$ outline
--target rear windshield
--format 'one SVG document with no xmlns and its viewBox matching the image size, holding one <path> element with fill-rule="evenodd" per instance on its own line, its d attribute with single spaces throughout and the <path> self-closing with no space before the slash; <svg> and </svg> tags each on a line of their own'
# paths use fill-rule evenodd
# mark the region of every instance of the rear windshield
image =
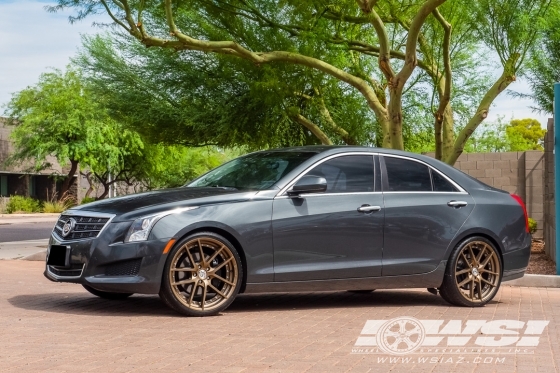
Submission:
<svg viewBox="0 0 560 373">
<path fill-rule="evenodd" d="M 235 159 L 211 171 L 187 185 L 187 187 L 225 187 L 234 188 L 240 190 L 262 190 L 269 189 L 283 177 L 306 160 L 317 154 L 314 152 L 259 152 Z"/>
</svg>

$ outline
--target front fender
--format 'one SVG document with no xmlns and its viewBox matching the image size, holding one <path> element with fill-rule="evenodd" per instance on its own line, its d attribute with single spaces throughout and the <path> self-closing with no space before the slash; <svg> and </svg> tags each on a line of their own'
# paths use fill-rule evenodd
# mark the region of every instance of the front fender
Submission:
<svg viewBox="0 0 560 373">
<path fill-rule="evenodd" d="M 150 240 L 174 238 L 178 240 L 194 231 L 208 228 L 215 232 L 226 232 L 235 238 L 240 245 L 246 261 L 247 268 L 245 268 L 248 282 L 268 282 L 273 281 L 273 253 L 271 220 L 272 214 L 272 200 L 254 200 L 233 203 L 202 206 L 196 209 L 166 216 L 156 223 L 150 235 Z"/>
</svg>

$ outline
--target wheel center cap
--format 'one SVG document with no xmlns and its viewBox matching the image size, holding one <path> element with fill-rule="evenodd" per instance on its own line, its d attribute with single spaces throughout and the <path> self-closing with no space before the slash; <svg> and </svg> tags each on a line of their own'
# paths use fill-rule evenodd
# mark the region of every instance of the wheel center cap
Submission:
<svg viewBox="0 0 560 373">
<path fill-rule="evenodd" d="M 198 271 L 198 275 L 201 280 L 205 280 L 207 277 L 207 272 L 205 270 L 201 269 Z"/>
<path fill-rule="evenodd" d="M 476 277 L 479 276 L 479 272 L 477 268 L 473 268 L 472 271 L 472 275 Z"/>
</svg>

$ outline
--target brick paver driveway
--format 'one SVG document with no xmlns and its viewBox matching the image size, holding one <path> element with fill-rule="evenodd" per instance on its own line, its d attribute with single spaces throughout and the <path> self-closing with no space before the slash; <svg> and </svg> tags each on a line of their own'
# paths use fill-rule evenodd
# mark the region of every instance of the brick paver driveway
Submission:
<svg viewBox="0 0 560 373">
<path fill-rule="evenodd" d="M 243 295 L 221 316 L 205 318 L 181 318 L 165 307 L 156 296 L 134 296 L 125 301 L 107 301 L 95 298 L 77 285 L 51 283 L 42 276 L 43 263 L 38 262 L 0 261 L 0 371 L 13 372 L 126 372 L 130 371 L 229 372 L 347 372 L 413 371 L 418 372 L 515 372 L 555 372 L 560 361 L 560 290 L 555 289 L 503 287 L 494 301 L 482 309 L 449 307 L 441 298 L 424 291 L 379 291 L 365 295 L 352 294 L 344 292 L 328 293 L 261 295 Z M 537 330 L 538 348 L 501 348 L 500 353 L 484 351 L 474 354 L 433 349 L 421 354 L 391 355 L 356 348 L 355 344 L 367 320 L 385 320 L 408 315 L 420 320 L 443 320 L 442 328 L 451 320 L 462 320 L 464 329 L 466 320 L 521 320 L 523 326 L 529 320 L 551 320 L 540 335 Z M 478 330 L 470 341 L 482 334 Z M 445 347 L 445 339 L 439 346 Z"/>
</svg>

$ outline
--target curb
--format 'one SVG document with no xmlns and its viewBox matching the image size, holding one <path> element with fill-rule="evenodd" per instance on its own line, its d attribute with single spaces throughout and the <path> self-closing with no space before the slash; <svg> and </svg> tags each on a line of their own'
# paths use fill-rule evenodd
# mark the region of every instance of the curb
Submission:
<svg viewBox="0 0 560 373">
<path fill-rule="evenodd" d="M 541 287 L 556 288 L 560 288 L 560 276 L 556 275 L 545 275 L 525 274 L 524 277 L 510 281 L 504 282 L 503 285 L 505 286 L 528 287 Z"/>
<path fill-rule="evenodd" d="M 20 258 L 20 260 L 35 261 L 46 261 L 47 250 L 45 250 Z"/>
<path fill-rule="evenodd" d="M 11 219 L 15 220 L 27 218 L 56 218 L 61 215 L 59 214 L 61 213 L 31 213 L 27 214 L 0 214 L 0 219 Z"/>
</svg>

